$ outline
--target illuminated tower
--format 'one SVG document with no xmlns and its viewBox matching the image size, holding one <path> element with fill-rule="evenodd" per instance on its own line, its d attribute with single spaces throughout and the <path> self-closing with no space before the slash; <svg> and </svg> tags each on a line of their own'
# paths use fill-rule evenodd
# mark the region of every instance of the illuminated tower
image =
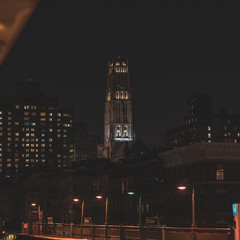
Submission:
<svg viewBox="0 0 240 240">
<path fill-rule="evenodd" d="M 109 61 L 108 68 L 107 84 L 106 93 L 105 107 L 104 122 L 104 142 L 107 143 L 114 141 L 115 142 L 123 142 L 135 140 L 134 125 L 133 103 L 132 96 L 132 91 L 130 78 L 128 70 L 128 63 L 127 59 L 116 57 L 118 58 L 113 58 Z"/>
</svg>

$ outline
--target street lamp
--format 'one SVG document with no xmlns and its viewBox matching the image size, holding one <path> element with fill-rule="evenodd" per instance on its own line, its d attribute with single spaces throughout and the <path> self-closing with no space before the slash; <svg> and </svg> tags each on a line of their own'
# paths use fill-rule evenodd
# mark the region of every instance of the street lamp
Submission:
<svg viewBox="0 0 240 240">
<path fill-rule="evenodd" d="M 85 202 L 84 204 L 84 198 L 81 203 L 81 225 L 83 225 L 84 213 L 84 206 Z M 81 200 L 79 198 L 75 198 L 72 200 L 76 203 L 77 203 Z"/>
<path fill-rule="evenodd" d="M 138 204 L 139 212 L 138 221 L 138 225 L 141 226 L 142 222 L 142 196 L 140 192 L 139 196 L 139 200 L 138 198 L 139 202 Z M 128 191 L 127 194 L 130 195 L 135 195 L 135 192 L 133 191 Z"/>
<path fill-rule="evenodd" d="M 109 224 L 108 223 L 108 196 L 106 196 L 105 201 L 105 225 Z M 96 195 L 96 197 L 95 195 L 96 199 L 100 200 L 101 199 L 104 197 L 101 195 Z"/>
<path fill-rule="evenodd" d="M 192 186 L 192 222 L 191 227 L 194 228 L 196 227 L 195 214 L 195 193 L 194 186 Z M 186 190 L 187 187 L 183 185 L 177 187 L 178 189 L 184 191 L 182 190 Z"/>
<path fill-rule="evenodd" d="M 37 209 L 39 220 L 39 222 L 41 217 L 40 215 L 41 211 L 40 208 L 40 204 L 38 204 L 34 202 L 32 203 L 31 204 L 32 207 L 36 207 L 37 205 Z"/>
</svg>

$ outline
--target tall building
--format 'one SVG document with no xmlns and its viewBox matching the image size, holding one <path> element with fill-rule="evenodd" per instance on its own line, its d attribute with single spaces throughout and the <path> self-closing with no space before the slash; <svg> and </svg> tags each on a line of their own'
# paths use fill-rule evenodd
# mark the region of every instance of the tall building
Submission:
<svg viewBox="0 0 240 240">
<path fill-rule="evenodd" d="M 191 96 L 187 98 L 187 113 L 185 117 L 185 121 L 184 125 L 173 128 L 167 130 L 165 140 L 166 148 L 171 149 L 189 145 L 202 142 L 230 142 L 235 143 L 240 142 L 240 115 L 227 114 L 224 109 L 220 109 L 220 110 L 217 114 L 212 113 L 212 109 L 211 98 L 208 94 L 203 93 L 199 93 Z"/>
<path fill-rule="evenodd" d="M 78 163 L 84 160 L 97 159 L 97 145 L 100 144 L 100 136 L 91 134 L 89 134 L 84 123 L 76 122 L 75 125 L 75 150 L 75 161 Z"/>
<path fill-rule="evenodd" d="M 130 78 L 128 67 L 128 63 L 127 59 L 118 57 L 116 58 L 112 58 L 109 62 L 108 69 L 105 104 L 104 123 L 104 144 L 98 146 L 98 157 L 107 158 L 112 158 L 114 150 L 124 148 L 124 144 L 131 141 L 135 140 L 134 122 L 133 99 L 132 94 L 132 90 Z M 125 157 L 120 155 L 124 155 L 123 151 L 118 157 Z"/>
<path fill-rule="evenodd" d="M 19 82 L 17 88 L 17 94 L 14 96 L 0 96 L 0 175 L 9 178 L 13 174 L 22 170 L 32 168 L 62 168 L 70 165 L 74 155 L 73 138 L 73 110 L 64 110 L 59 108 L 57 99 L 48 97 L 47 98 L 46 94 L 41 92 L 38 84 L 29 80 L 24 82 Z"/>
<path fill-rule="evenodd" d="M 128 70 L 128 60 L 118 57 L 110 60 L 108 67 L 107 85 L 106 92 L 105 108 L 104 121 L 104 140 L 106 144 L 110 141 L 131 141 L 135 139 L 134 130 L 134 125 L 132 93 L 130 78 Z"/>
</svg>

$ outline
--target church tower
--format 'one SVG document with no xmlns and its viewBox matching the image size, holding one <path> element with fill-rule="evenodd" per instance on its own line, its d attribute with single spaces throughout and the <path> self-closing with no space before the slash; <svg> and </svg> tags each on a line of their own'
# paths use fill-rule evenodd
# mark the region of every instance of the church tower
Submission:
<svg viewBox="0 0 240 240">
<path fill-rule="evenodd" d="M 128 70 L 128 63 L 127 59 L 118 57 L 110 59 L 108 66 L 107 84 L 106 91 L 105 107 L 104 120 L 104 143 L 106 144 L 112 142 L 123 142 L 135 140 L 134 125 L 133 102 L 132 97 L 132 91 L 130 78 Z"/>
</svg>

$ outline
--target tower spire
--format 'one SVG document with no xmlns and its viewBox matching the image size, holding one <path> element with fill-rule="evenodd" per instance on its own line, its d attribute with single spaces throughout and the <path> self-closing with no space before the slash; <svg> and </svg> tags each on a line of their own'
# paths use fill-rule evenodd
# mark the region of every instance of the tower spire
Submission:
<svg viewBox="0 0 240 240">
<path fill-rule="evenodd" d="M 132 94 L 132 90 L 129 72 L 128 71 L 128 61 L 126 58 L 122 58 L 118 56 L 118 57 L 113 58 L 109 61 L 108 68 L 107 83 L 105 103 L 104 126 L 104 142 L 107 143 L 110 141 L 131 141 L 135 139 L 134 128 L 133 107 Z"/>
</svg>

